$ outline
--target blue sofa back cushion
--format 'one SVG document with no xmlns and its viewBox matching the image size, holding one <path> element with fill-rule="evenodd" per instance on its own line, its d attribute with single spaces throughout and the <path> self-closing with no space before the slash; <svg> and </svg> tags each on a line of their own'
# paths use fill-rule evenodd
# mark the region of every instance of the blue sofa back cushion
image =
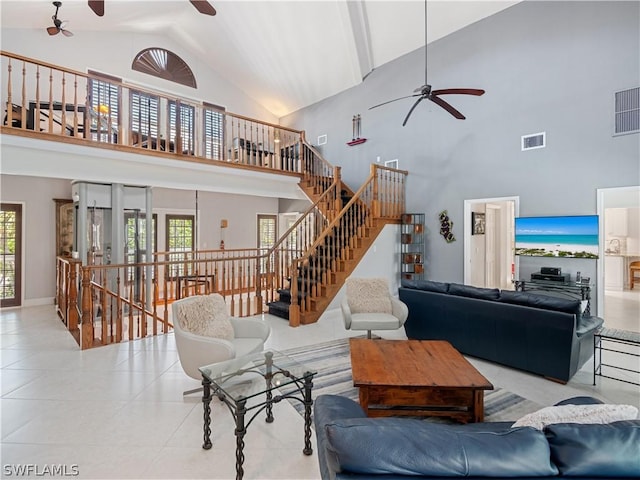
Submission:
<svg viewBox="0 0 640 480">
<path fill-rule="evenodd" d="M 499 299 L 501 302 L 549 310 L 559 311 L 572 314 L 576 314 L 579 319 L 581 312 L 581 304 L 580 300 L 574 300 L 524 292 L 503 290 L 500 295 Z"/>
<path fill-rule="evenodd" d="M 607 478 L 620 477 L 640 478 L 640 420 L 614 422 L 609 424 L 580 424 L 570 423 L 549 425 L 544 429 L 551 449 L 552 460 L 558 467 L 562 476 L 573 477 L 603 477 Z"/>
<path fill-rule="evenodd" d="M 451 283 L 449 286 L 449 293 L 453 295 L 488 300 L 497 300 L 500 296 L 500 290 L 495 288 L 483 288 L 466 285 Z"/>
<path fill-rule="evenodd" d="M 443 282 L 423 280 L 415 280 L 403 279 L 401 283 L 401 287 L 407 288 L 428 291 L 439 293 L 447 293 L 449 288 L 449 284 Z"/>
<path fill-rule="evenodd" d="M 405 475 L 450 476 L 528 477 L 557 475 L 558 470 L 550 461 L 549 446 L 543 432 L 529 427 L 506 429 L 502 425 L 492 426 L 486 423 L 486 429 L 474 428 L 467 432 L 464 425 L 447 425 L 431 423 L 420 420 L 401 418 L 347 419 L 330 423 L 324 426 L 329 449 L 332 453 L 341 471 L 369 475 L 380 474 Z"/>
</svg>

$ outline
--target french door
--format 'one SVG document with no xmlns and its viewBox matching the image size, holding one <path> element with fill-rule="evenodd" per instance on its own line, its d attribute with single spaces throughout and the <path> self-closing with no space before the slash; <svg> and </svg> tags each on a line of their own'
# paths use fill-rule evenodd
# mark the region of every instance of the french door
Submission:
<svg viewBox="0 0 640 480">
<path fill-rule="evenodd" d="M 21 250 L 22 240 L 22 205 L 18 204 L 14 204 L 2 203 L 0 207 L 0 307 L 21 306 L 21 274 L 22 254 Z"/>
</svg>

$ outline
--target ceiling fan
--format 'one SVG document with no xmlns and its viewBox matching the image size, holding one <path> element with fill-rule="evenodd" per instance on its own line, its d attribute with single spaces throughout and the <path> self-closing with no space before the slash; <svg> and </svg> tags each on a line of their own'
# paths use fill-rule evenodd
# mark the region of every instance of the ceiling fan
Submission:
<svg viewBox="0 0 640 480">
<path fill-rule="evenodd" d="M 216 11 L 214 7 L 206 0 L 189 0 L 192 5 L 201 13 L 207 15 L 213 16 L 216 15 Z M 88 4 L 91 9 L 96 15 L 100 16 L 104 16 L 104 0 L 88 0 Z"/>
<path fill-rule="evenodd" d="M 414 90 L 414 94 L 398 98 L 370 107 L 369 110 L 400 100 L 413 97 L 419 97 L 413 105 L 406 116 L 402 125 L 405 126 L 409 118 L 419 103 L 423 100 L 427 99 L 433 102 L 447 111 L 457 119 L 464 120 L 465 116 L 447 102 L 440 98 L 440 95 L 459 94 L 479 96 L 483 95 L 485 91 L 481 89 L 461 88 L 454 88 L 433 90 L 431 85 L 428 84 L 427 77 L 427 0 L 425 0 L 425 81 L 424 85 Z"/>
<path fill-rule="evenodd" d="M 58 1 L 54 1 L 53 4 L 56 8 L 56 10 L 52 18 L 54 25 L 46 28 L 49 35 L 57 35 L 59 32 L 68 37 L 74 36 L 73 33 L 63 27 L 66 25 L 67 21 L 62 21 L 58 19 L 58 11 L 62 3 L 62 2 Z"/>
</svg>

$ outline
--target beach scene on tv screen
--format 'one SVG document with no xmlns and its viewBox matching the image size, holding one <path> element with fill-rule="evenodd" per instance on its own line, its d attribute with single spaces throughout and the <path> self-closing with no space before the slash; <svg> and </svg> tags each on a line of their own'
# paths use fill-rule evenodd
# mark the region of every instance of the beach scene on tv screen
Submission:
<svg viewBox="0 0 640 480">
<path fill-rule="evenodd" d="M 531 217 L 520 217 L 515 219 L 515 255 L 578 258 L 598 258 L 598 216 Z"/>
</svg>

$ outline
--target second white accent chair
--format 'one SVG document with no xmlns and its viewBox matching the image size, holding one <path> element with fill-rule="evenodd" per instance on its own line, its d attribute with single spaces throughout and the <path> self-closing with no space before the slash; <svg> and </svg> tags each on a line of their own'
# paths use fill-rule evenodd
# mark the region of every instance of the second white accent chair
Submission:
<svg viewBox="0 0 640 480">
<path fill-rule="evenodd" d="M 346 294 L 341 304 L 342 313 L 346 330 L 367 330 L 367 338 L 371 338 L 371 330 L 395 330 L 403 327 L 408 315 L 408 308 L 405 304 L 390 294 L 387 280 L 383 278 L 347 278 L 346 283 Z"/>
</svg>

